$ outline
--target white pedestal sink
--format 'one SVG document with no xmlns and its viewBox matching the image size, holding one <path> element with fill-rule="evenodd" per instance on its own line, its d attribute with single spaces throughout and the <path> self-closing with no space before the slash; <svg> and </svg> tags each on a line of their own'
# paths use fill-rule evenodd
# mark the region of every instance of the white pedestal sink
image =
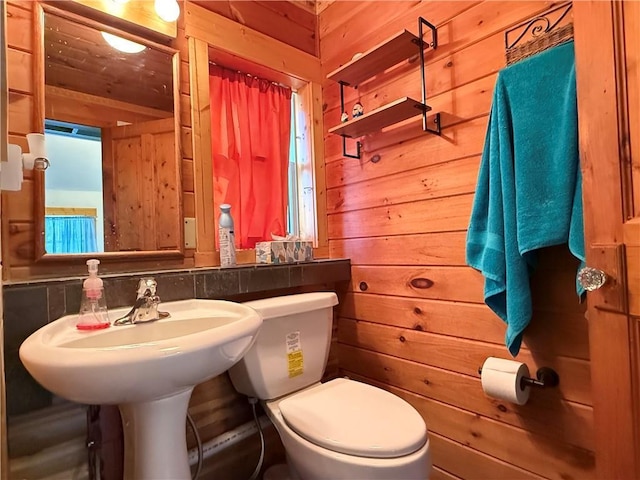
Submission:
<svg viewBox="0 0 640 480">
<path fill-rule="evenodd" d="M 259 314 L 245 305 L 217 300 L 185 300 L 160 304 L 160 310 L 169 312 L 171 317 L 153 322 L 122 326 L 87 332 L 76 329 L 77 314 L 63 317 L 43 327 L 30 336 L 20 347 L 20 358 L 31 375 L 48 390 L 71 401 L 87 404 L 118 404 L 122 415 L 125 440 L 125 480 L 190 480 L 185 433 L 185 421 L 189 399 L 194 386 L 222 373 L 239 360 L 252 345 L 262 321 Z M 111 321 L 126 314 L 129 308 L 110 310 Z"/>
</svg>

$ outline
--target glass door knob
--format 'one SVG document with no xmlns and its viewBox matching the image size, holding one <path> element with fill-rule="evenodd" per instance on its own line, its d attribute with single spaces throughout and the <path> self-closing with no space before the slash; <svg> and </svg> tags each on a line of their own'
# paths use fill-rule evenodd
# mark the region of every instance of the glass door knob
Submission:
<svg viewBox="0 0 640 480">
<path fill-rule="evenodd" d="M 602 287 L 606 282 L 608 278 L 606 274 L 602 271 L 598 269 L 591 267 L 586 266 L 580 269 L 577 275 L 579 284 L 587 291 L 593 291 L 598 289 Z"/>
</svg>

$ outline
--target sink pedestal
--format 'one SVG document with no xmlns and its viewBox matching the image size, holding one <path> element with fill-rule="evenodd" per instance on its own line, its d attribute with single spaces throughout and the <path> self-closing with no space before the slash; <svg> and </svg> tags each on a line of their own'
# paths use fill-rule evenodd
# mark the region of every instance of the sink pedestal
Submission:
<svg viewBox="0 0 640 480">
<path fill-rule="evenodd" d="M 194 387 L 224 372 L 242 358 L 254 341 L 262 322 L 261 315 L 249 306 L 221 300 L 190 299 L 163 303 L 161 309 L 171 315 L 153 322 L 119 326 L 93 331 L 81 331 L 75 328 L 77 315 L 68 315 L 45 325 L 26 339 L 20 347 L 20 358 L 33 378 L 58 396 L 87 405 L 118 405 L 122 416 L 124 435 L 124 476 L 126 480 L 191 480 L 186 442 L 186 417 L 189 400 Z M 131 309 L 125 307 L 108 311 L 110 318 L 121 318 Z"/>
<path fill-rule="evenodd" d="M 121 413 L 124 433 L 124 480 L 190 480 L 191 477 L 186 440 L 186 418 L 188 406 L 193 387 L 165 398 L 144 402 L 121 404 L 119 408 Z"/>
</svg>

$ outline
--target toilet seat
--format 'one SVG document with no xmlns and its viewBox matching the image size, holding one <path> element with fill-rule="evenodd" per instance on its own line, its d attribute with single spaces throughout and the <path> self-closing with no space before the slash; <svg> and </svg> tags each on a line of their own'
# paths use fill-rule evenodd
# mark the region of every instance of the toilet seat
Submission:
<svg viewBox="0 0 640 480">
<path fill-rule="evenodd" d="M 292 395 L 279 402 L 279 409 L 287 425 L 299 435 L 315 445 L 337 452 L 361 457 L 376 458 L 393 458 L 408 455 L 415 452 L 424 446 L 427 440 L 426 426 L 420 414 L 406 401 L 384 390 L 363 383 L 341 378 L 317 386 Z"/>
</svg>

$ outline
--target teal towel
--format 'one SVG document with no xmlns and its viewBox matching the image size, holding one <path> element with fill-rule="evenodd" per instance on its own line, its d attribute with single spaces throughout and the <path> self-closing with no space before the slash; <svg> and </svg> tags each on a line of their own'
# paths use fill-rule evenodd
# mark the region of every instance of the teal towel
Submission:
<svg viewBox="0 0 640 480">
<path fill-rule="evenodd" d="M 523 332 L 532 317 L 532 302 L 528 276 L 535 265 L 535 250 L 568 242 L 572 255 L 584 261 L 584 247 L 581 182 L 578 148 L 577 114 L 573 41 L 518 62 L 500 71 L 496 84 L 466 244 L 467 263 L 485 276 L 484 298 L 486 303 L 507 325 L 505 343 L 514 358 L 519 352 Z"/>
</svg>

